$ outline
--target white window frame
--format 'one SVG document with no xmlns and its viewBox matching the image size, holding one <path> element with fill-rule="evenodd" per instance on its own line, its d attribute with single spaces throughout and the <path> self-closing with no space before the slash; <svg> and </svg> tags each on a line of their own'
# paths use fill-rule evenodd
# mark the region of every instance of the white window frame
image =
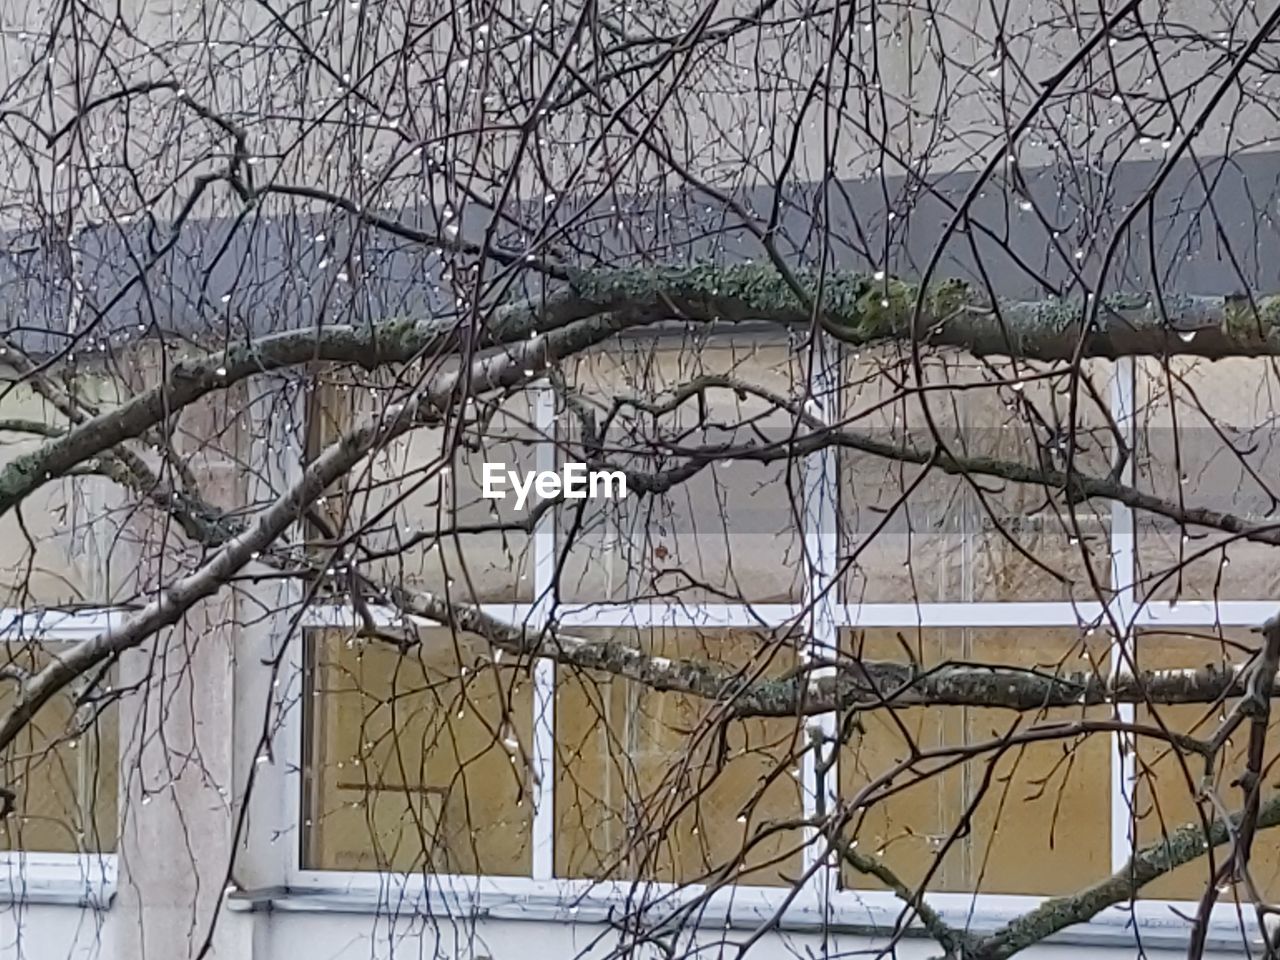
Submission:
<svg viewBox="0 0 1280 960">
<path fill-rule="evenodd" d="M 779 626 L 805 614 L 811 637 L 810 653 L 834 646 L 841 628 L 1085 628 L 1102 622 L 1108 611 L 1132 633 L 1146 627 L 1254 627 L 1276 612 L 1275 601 L 1136 601 L 1134 511 L 1120 503 L 1111 504 L 1111 602 L 999 601 L 843 603 L 836 588 L 838 478 L 835 451 L 826 450 L 806 460 L 803 540 L 809 567 L 802 602 L 761 604 L 613 603 L 564 605 L 556 613 L 562 628 L 607 626 L 721 628 Z M 541 781 L 535 787 L 531 876 L 509 877 L 316 870 L 302 868 L 301 710 L 291 710 L 283 728 L 289 822 L 299 825 L 296 842 L 287 843 L 286 896 L 271 900 L 274 909 L 360 911 L 396 906 L 431 913 L 563 921 L 601 919 L 623 902 L 681 904 L 704 895 L 702 886 L 561 879 L 554 875 L 554 664 L 545 660 L 535 666 L 533 757 Z M 782 929 L 840 928 L 892 930 L 905 905 L 888 891 L 840 889 L 836 864 L 817 867 L 803 890 L 742 885 L 718 891 L 698 910 L 699 923 L 735 927 L 777 918 Z M 1183 945 L 1188 925 L 1178 914 L 1194 915 L 1197 905 L 1189 901 L 1141 900 L 1107 910 L 1053 940 L 1099 944 Z M 945 918 L 973 931 L 993 929 L 1049 899 L 1031 895 L 938 893 L 927 900 Z M 511 623 L 536 622 L 546 614 L 542 602 L 554 577 L 556 540 L 553 517 L 548 513 L 533 533 L 534 603 L 481 603 L 482 611 Z M 1133 752 L 1121 749 L 1121 734 L 1112 734 L 1110 833 L 1113 871 L 1125 866 L 1133 848 L 1129 832 L 1132 787 L 1136 776 Z M 1131 484 L 1136 446 L 1135 360 L 1114 361 L 1108 391 L 1111 412 L 1131 452 L 1122 479 Z M 1252 910 L 1218 902 L 1211 918 L 1209 947 L 1241 948 L 1240 913 L 1244 913 L 1244 937 L 1258 939 Z M 302 629 L 356 625 L 352 611 L 344 606 L 317 606 L 304 611 Z M 545 383 L 537 389 L 535 425 L 544 436 L 552 436 L 556 419 L 553 394 Z M 811 382 L 823 417 L 833 419 L 839 400 L 819 369 Z M 802 770 L 804 814 L 813 815 L 817 804 L 814 759 L 807 751 Z M 555 442 L 538 443 L 538 469 L 554 469 Z M 290 644 L 287 667 L 302 676 L 303 641 Z M 834 714 L 814 718 L 829 733 L 836 731 Z M 1118 717 L 1133 720 L 1134 706 L 1119 705 Z M 1119 670 L 1118 638 L 1113 641 L 1111 668 Z M 815 847 L 805 847 L 805 866 L 811 866 Z M 391 610 L 374 610 L 376 616 L 392 620 Z M 831 372 L 837 363 L 814 364 Z M 839 784 L 828 783 L 829 801 Z"/>
<path fill-rule="evenodd" d="M 50 904 L 86 906 L 98 910 L 107 908 L 114 896 L 117 878 L 117 853 L 60 853 L 36 850 L 0 851 L 0 904 Z M 66 612 L 54 611 L 29 612 L 19 608 L 0 608 L 0 642 L 30 642 L 52 647 L 71 646 L 94 639 L 122 618 L 113 611 Z M 118 797 L 123 794 L 117 783 Z"/>
</svg>

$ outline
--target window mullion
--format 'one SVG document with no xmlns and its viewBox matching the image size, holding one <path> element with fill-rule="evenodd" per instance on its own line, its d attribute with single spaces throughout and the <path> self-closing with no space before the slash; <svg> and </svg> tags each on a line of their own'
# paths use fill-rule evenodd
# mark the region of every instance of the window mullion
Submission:
<svg viewBox="0 0 1280 960">
<path fill-rule="evenodd" d="M 806 570 L 804 603 L 808 639 L 801 656 L 806 661 L 834 659 L 838 644 L 836 579 L 838 477 L 836 455 L 832 448 L 824 448 L 806 458 L 803 464 L 803 516 Z M 805 818 L 814 818 L 832 810 L 838 800 L 838 770 L 833 764 L 820 774 L 818 749 L 823 761 L 829 760 L 831 751 L 838 750 L 836 713 L 825 713 L 808 721 L 811 733 L 820 734 L 820 746 L 806 749 L 801 767 Z M 811 411 L 816 409 L 822 422 L 830 425 L 838 420 L 838 347 L 823 336 L 814 352 L 808 378 Z M 837 886 L 838 866 L 834 859 L 815 868 L 809 884 L 823 901 Z M 826 848 L 814 828 L 807 830 L 805 853 L 805 870 L 812 868 Z M 812 676 L 831 674 L 834 668 L 821 666 Z"/>
<path fill-rule="evenodd" d="M 1111 582 L 1114 593 L 1113 610 L 1120 629 L 1112 642 L 1109 669 L 1113 678 L 1124 668 L 1124 653 L 1132 657 L 1135 614 L 1135 525 L 1132 508 L 1118 501 L 1111 503 Z M 1121 870 L 1127 862 L 1134 847 L 1132 815 L 1136 777 L 1136 745 L 1132 736 L 1117 731 L 1112 737 L 1111 788 L 1111 857 L 1113 870 Z M 1132 485 L 1136 452 L 1135 402 L 1135 361 L 1131 358 L 1122 358 L 1116 361 L 1110 384 L 1109 399 L 1112 415 L 1129 452 L 1119 477 L 1122 483 Z M 1134 722 L 1136 713 L 1134 704 L 1117 704 L 1116 719 L 1128 723 Z"/>
<path fill-rule="evenodd" d="M 556 673 L 555 662 L 540 657 L 533 666 L 533 767 L 536 778 L 531 788 L 533 797 L 532 877 L 536 880 L 550 880 L 554 874 L 554 807 L 555 693 Z M 530 626 L 542 630 L 550 614 L 556 566 L 555 523 L 554 511 L 547 510 L 538 520 L 533 533 L 534 568 L 534 603 L 530 615 Z M 544 381 L 534 387 L 534 417 L 537 433 L 536 466 L 539 471 L 555 471 L 557 456 L 555 438 L 555 400 L 549 384 Z"/>
</svg>

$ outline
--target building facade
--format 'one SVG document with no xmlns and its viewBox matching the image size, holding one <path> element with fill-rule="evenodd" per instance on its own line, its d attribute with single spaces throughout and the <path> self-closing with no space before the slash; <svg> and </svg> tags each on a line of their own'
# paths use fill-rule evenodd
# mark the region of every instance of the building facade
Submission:
<svg viewBox="0 0 1280 960">
<path fill-rule="evenodd" d="M 1060 457 L 1154 497 L 1268 522 L 1278 375 L 1270 358 L 1127 357 L 1066 365 L 874 345 L 747 324 L 709 331 L 678 326 L 613 338 L 444 425 L 409 432 L 372 453 L 288 533 L 297 570 L 255 561 L 213 598 L 49 704 L 4 761 L 18 806 L 4 828 L 0 956 L 95 958 L 590 957 L 940 955 L 883 878 L 829 858 L 814 825 L 842 805 L 871 798 L 840 839 L 888 866 L 953 925 L 980 935 L 1122 871 L 1137 851 L 1205 812 L 1203 784 L 1177 751 L 1117 731 L 1023 745 L 888 790 L 884 777 L 907 757 L 1007 736 L 1017 717 L 971 705 L 749 719 L 718 725 L 704 702 L 544 659 L 505 656 L 484 637 L 420 620 L 407 650 L 374 638 L 406 629 L 394 610 L 356 596 L 344 573 L 474 606 L 495 618 L 778 679 L 815 660 L 968 661 L 1108 673 L 1246 662 L 1277 602 L 1274 546 L 1171 520 L 1115 498 L 1078 500 L 1037 484 L 983 483 L 850 446 L 787 454 L 811 421 L 846 424 L 890 446 L 944 437 L 970 456 L 1059 470 Z M 970 3 L 820 11 L 807 4 L 712 5 L 691 56 L 676 43 L 698 11 L 618 7 L 585 43 L 576 6 L 339 3 L 322 8 L 130 7 L 74 30 L 48 9 L 5 6 L 4 43 L 13 110 L 56 135 L 27 157 L 11 132 L 3 284 L 10 387 L 0 400 L 5 463 L 50 441 L 75 420 L 33 388 L 27 363 L 48 363 L 86 410 L 108 411 L 157 383 L 179 358 L 287 331 L 465 311 L 480 287 L 537 303 L 556 283 L 487 266 L 468 275 L 467 244 L 494 244 L 529 258 L 635 266 L 780 259 L 884 279 L 936 269 L 1022 301 L 1153 290 L 1210 296 L 1280 292 L 1266 42 L 1250 53 L 1253 71 L 1230 72 L 1267 13 L 1139 3 L 1147 28 L 1066 5 L 995 13 Z M 98 473 L 52 480 L 0 520 L 9 695 L 61 652 L 100 637 L 209 555 L 173 508 Z M 144 453 L 158 477 L 240 522 L 282 495 L 327 446 L 457 360 L 445 352 L 403 366 L 314 363 L 253 375 L 184 409 Z M 1188 922 L 1209 874 L 1200 860 L 1024 952 L 1034 958 L 1186 954 Z M 691 447 L 728 451 L 680 483 L 622 501 L 521 511 L 480 497 L 482 463 L 546 470 L 607 450 L 639 476 L 677 468 Z M 1116 720 L 1200 732 L 1228 707 L 1127 705 L 1045 710 L 1036 723 Z M 1231 886 L 1213 910 L 1208 955 L 1259 954 L 1251 894 Z M 1280 857 L 1263 831 L 1251 865 L 1258 896 L 1275 899 Z M 1039 95 L 1099 31 L 1104 41 L 1057 97 Z M 1246 759 L 1243 739 L 1208 779 L 1227 796 Z M 695 403 L 669 403 L 675 390 L 702 381 Z M 552 83 L 561 49 L 579 73 Z"/>
</svg>

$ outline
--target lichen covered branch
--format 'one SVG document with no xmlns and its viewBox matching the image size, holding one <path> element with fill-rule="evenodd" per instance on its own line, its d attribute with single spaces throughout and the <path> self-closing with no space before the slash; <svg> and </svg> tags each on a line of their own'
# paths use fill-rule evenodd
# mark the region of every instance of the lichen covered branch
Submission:
<svg viewBox="0 0 1280 960">
<path fill-rule="evenodd" d="M 149 430 L 166 417 L 215 390 L 223 389 L 252 375 L 321 360 L 356 364 L 371 369 L 420 357 L 514 343 L 574 325 L 603 332 L 605 336 L 586 338 L 581 350 L 618 331 L 673 320 L 702 324 L 762 321 L 793 328 L 819 324 L 838 339 L 859 344 L 909 337 L 917 287 L 904 281 L 845 272 L 823 278 L 816 317 L 774 267 L 754 264 L 568 271 L 569 282 L 538 298 L 489 307 L 481 330 L 469 330 L 456 317 L 391 319 L 366 326 L 337 326 L 282 332 L 170 365 L 163 382 L 121 405 L 75 426 L 67 434 L 13 460 L 0 471 L 0 516 L 48 480 L 66 475 L 75 464 Z M 961 348 L 977 355 L 1014 355 L 1033 359 L 1068 360 L 1076 357 L 1186 354 L 1209 357 L 1280 355 L 1280 299 L 1267 297 L 1253 303 L 1225 297 L 1165 297 L 1163 314 L 1144 297 L 1107 297 L 1097 328 L 1082 334 L 1085 313 L 1080 305 L 1056 300 L 990 304 L 964 283 L 948 280 L 927 292 L 924 324 L 928 346 Z M 799 281 L 818 290 L 817 278 L 800 272 Z"/>
</svg>

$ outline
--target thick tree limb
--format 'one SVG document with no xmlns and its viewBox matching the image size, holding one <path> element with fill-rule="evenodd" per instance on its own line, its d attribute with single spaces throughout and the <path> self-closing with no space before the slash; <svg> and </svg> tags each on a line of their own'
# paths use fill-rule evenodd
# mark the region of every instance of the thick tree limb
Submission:
<svg viewBox="0 0 1280 960">
<path fill-rule="evenodd" d="M 462 373 L 441 373 L 406 401 L 389 405 L 381 414 L 331 444 L 304 471 L 300 480 L 260 514 L 252 525 L 222 546 L 209 561 L 194 572 L 161 591 L 159 597 L 118 625 L 54 658 L 31 679 L 13 705 L 0 716 L 0 751 L 7 747 L 41 707 L 70 682 L 109 657 L 141 644 L 147 637 L 178 622 L 187 611 L 222 588 L 251 558 L 269 548 L 333 482 L 353 468 L 369 452 L 421 424 L 438 421 L 445 409 L 465 395 L 511 386 L 529 378 L 529 370 L 543 367 L 549 360 L 580 350 L 595 338 L 609 335 L 600 323 L 587 328 L 570 326 L 552 335 L 512 348 L 507 355 L 479 359 Z"/>
<path fill-rule="evenodd" d="M 598 671 L 638 682 L 655 691 L 682 693 L 725 704 L 731 714 L 739 717 L 816 715 L 835 711 L 901 708 L 920 705 L 994 707 L 1020 711 L 1110 703 L 1204 704 L 1243 694 L 1247 670 L 1241 667 L 1156 670 L 1105 677 L 1085 670 L 1056 674 L 1009 666 L 956 663 L 927 669 L 896 661 L 844 661 L 837 665 L 836 676 L 810 677 L 806 671 L 785 678 L 751 681 L 739 671 L 702 660 L 653 656 L 636 647 L 610 640 L 589 640 L 531 626 L 507 624 L 472 606 L 456 603 L 430 593 L 393 587 L 381 591 L 394 606 L 406 613 L 480 635 L 497 648 L 516 656 L 550 659 L 578 669 Z M 827 663 L 814 663 L 813 670 L 832 666 Z"/>
<path fill-rule="evenodd" d="M 173 363 L 163 383 L 71 429 L 66 436 L 12 460 L 0 473 L 0 516 L 44 482 L 63 475 L 77 463 L 127 439 L 136 438 L 169 415 L 205 395 L 253 375 L 317 360 L 358 364 L 370 369 L 430 354 L 457 352 L 471 341 L 453 317 L 436 320 L 393 320 L 362 327 L 339 326 L 274 334 L 206 356 Z M 766 321 L 789 327 L 809 327 L 815 318 L 772 266 L 748 265 L 569 272 L 570 283 L 539 299 L 498 306 L 487 313 L 481 344 L 513 343 L 579 323 L 603 335 L 585 338 L 581 350 L 620 330 L 676 319 L 699 323 Z M 1210 357 L 1280 355 L 1280 299 L 1262 298 L 1255 312 L 1248 303 L 1222 297 L 1167 297 L 1169 323 L 1141 298 L 1112 297 L 1084 343 L 1083 356 L 1187 354 Z M 1054 300 L 1002 304 L 995 311 L 963 283 L 948 281 L 927 294 L 929 345 L 958 347 L 978 355 L 1007 354 L 1039 359 L 1071 359 L 1077 355 L 1082 308 Z M 844 342 L 867 343 L 909 336 L 916 290 L 911 284 L 840 272 L 824 279 L 822 326 Z"/>
<path fill-rule="evenodd" d="M 1268 296 L 1255 301 L 1256 311 L 1246 299 L 1165 294 L 1166 319 L 1145 296 L 1118 295 L 1104 298 L 1097 328 L 1087 334 L 1081 356 L 1090 357 L 1193 355 L 1210 358 L 1280 354 L 1280 300 Z M 701 322 L 765 320 L 792 327 L 812 325 L 814 318 L 772 266 L 748 264 L 731 266 L 675 267 L 576 273 L 572 279 L 580 296 L 613 310 L 670 315 Z M 1077 357 L 1084 315 L 1084 306 L 1056 299 L 1000 303 L 996 308 L 962 281 L 948 280 L 926 292 L 923 325 L 929 346 L 950 346 L 978 355 L 1011 355 L 1030 359 L 1071 361 Z M 823 281 L 822 314 L 817 318 L 830 333 L 845 341 L 860 344 L 909 338 L 918 287 L 905 281 L 846 272 L 828 274 Z M 816 277 L 798 274 L 808 289 L 817 290 Z"/>
</svg>

